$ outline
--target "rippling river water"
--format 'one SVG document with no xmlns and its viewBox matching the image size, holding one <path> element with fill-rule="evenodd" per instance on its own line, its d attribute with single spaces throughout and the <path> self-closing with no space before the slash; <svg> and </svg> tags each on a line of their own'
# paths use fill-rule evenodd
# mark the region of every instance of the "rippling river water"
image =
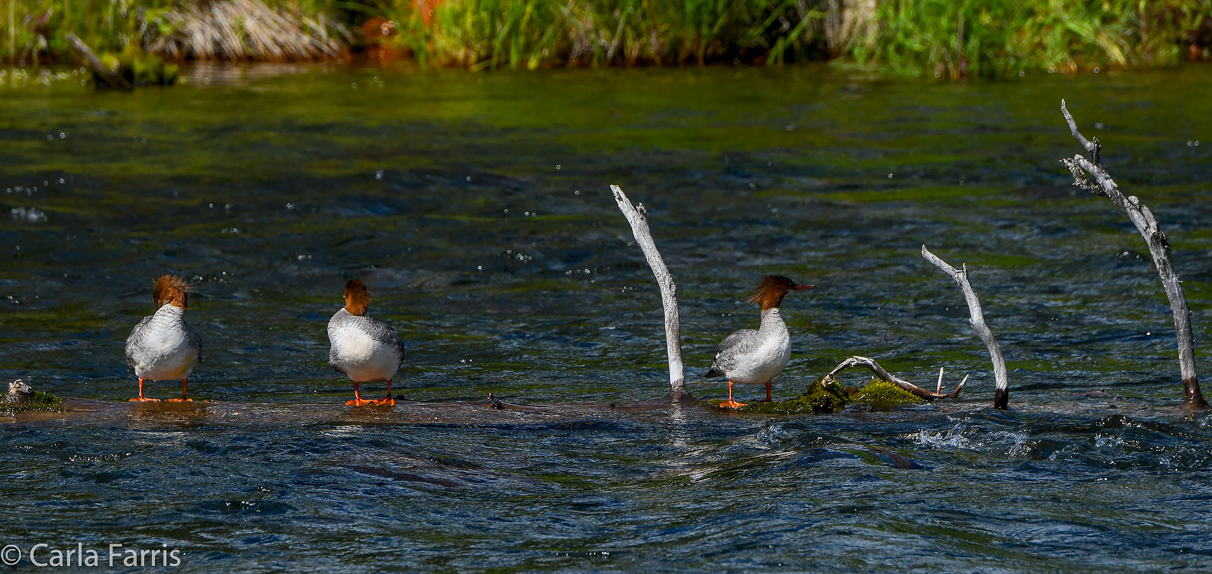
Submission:
<svg viewBox="0 0 1212 574">
<path fill-rule="evenodd" d="M 177 570 L 704 571 L 1141 571 L 1212 569 L 1212 419 L 1175 410 L 1183 398 L 1168 306 L 1140 235 L 1109 201 L 1075 189 L 1059 158 L 1079 152 L 1058 110 L 1064 97 L 1085 132 L 1104 141 L 1104 163 L 1126 192 L 1140 196 L 1168 232 L 1194 318 L 1198 363 L 1206 372 L 1212 285 L 1212 67 L 961 84 L 878 78 L 822 67 L 512 73 L 420 72 L 314 67 L 195 68 L 187 85 L 125 93 L 93 92 L 69 75 L 0 85 L 0 377 L 71 398 L 68 416 L 0 418 L 0 543 L 40 549 L 97 549 L 105 565 L 109 546 L 180 550 Z M 736 415 L 657 401 L 668 390 L 659 294 L 607 186 L 614 182 L 647 207 L 654 234 L 680 288 L 689 391 L 703 400 L 724 398 L 723 382 L 702 380 L 716 343 L 732 330 L 757 325 L 757 311 L 743 302 L 762 274 L 779 273 L 818 288 L 789 296 L 783 306 L 795 352 L 774 393 L 790 399 L 851 353 L 875 357 L 889 370 L 927 387 L 945 366 L 949 385 L 971 373 L 962 399 L 893 411 L 783 417 Z M 123 356 L 123 341 L 138 318 L 151 312 L 150 285 L 167 271 L 197 282 L 187 317 L 204 342 L 204 360 L 190 383 L 193 406 L 130 406 L 137 387 Z M 408 347 L 395 410 L 350 409 L 351 384 L 328 367 L 325 326 L 349 278 L 363 279 L 376 294 L 370 314 L 393 322 Z M 920 258 L 922 243 L 954 265 L 965 263 L 1010 366 L 1011 410 L 992 411 L 992 370 L 954 282 Z M 176 383 L 150 383 L 151 396 L 172 396 Z M 738 399 L 760 400 L 764 388 L 740 386 Z"/>
</svg>

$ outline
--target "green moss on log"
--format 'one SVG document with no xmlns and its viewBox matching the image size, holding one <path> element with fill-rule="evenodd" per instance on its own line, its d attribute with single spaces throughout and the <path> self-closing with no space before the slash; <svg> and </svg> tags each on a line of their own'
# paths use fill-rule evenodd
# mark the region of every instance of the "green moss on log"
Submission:
<svg viewBox="0 0 1212 574">
<path fill-rule="evenodd" d="M 875 411 L 886 411 L 901 405 L 923 403 L 922 399 L 890 382 L 874 378 L 862 388 L 844 387 L 833 379 L 822 378 L 815 381 L 803 395 L 787 401 L 766 403 L 751 403 L 737 410 L 746 413 L 786 415 L 810 413 L 819 414 L 839 412 L 851 404 L 862 404 Z"/>
<path fill-rule="evenodd" d="M 872 410 L 883 411 L 890 410 L 894 407 L 906 404 L 924 403 L 924 400 L 893 383 L 879 379 L 873 379 L 852 397 L 853 402 L 869 405 Z"/>
<path fill-rule="evenodd" d="M 49 393 L 35 391 L 31 396 L 18 400 L 12 400 L 7 397 L 0 397 L 0 414 L 11 415 L 24 412 L 64 412 L 63 399 Z"/>
</svg>

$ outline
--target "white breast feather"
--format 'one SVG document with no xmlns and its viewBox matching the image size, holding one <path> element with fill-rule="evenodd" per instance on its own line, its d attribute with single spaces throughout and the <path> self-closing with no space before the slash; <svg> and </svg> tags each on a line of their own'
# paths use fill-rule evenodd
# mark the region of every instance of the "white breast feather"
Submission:
<svg viewBox="0 0 1212 574">
<path fill-rule="evenodd" d="M 366 333 L 352 325 L 344 325 L 333 330 L 329 337 L 335 357 L 335 365 L 352 380 L 360 382 L 393 379 L 398 371 L 401 359 L 396 349 L 389 345 L 374 339 Z"/>
<path fill-rule="evenodd" d="M 199 357 L 198 350 L 190 345 L 184 329 L 188 328 L 180 317 L 181 312 L 170 306 L 165 306 L 158 311 L 147 325 L 142 337 L 132 343 L 130 350 L 131 357 L 137 377 L 153 381 L 186 379 L 197 365 Z"/>
<path fill-rule="evenodd" d="M 769 382 L 784 370 L 789 361 L 791 353 L 789 333 L 776 308 L 764 312 L 763 323 L 757 334 L 760 343 L 757 347 L 746 353 L 737 356 L 734 365 L 725 374 L 729 380 L 738 383 L 753 383 L 757 384 Z"/>
</svg>

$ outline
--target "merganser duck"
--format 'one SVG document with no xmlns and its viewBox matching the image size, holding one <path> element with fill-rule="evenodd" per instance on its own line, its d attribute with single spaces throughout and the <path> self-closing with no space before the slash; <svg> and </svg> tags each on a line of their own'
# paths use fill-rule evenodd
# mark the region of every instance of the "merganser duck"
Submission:
<svg viewBox="0 0 1212 574">
<path fill-rule="evenodd" d="M 772 401 L 771 388 L 772 379 L 783 371 L 790 358 L 791 352 L 789 332 L 780 314 L 779 307 L 785 295 L 790 292 L 812 288 L 814 285 L 799 285 L 784 276 L 771 275 L 764 278 L 749 302 L 759 305 L 761 309 L 761 322 L 759 330 L 741 329 L 726 337 L 717 348 L 712 366 L 704 376 L 713 377 L 724 375 L 728 378 L 729 398 L 720 404 L 721 408 L 738 408 L 746 405 L 733 400 L 733 383 L 765 383 L 767 393 L 766 402 Z"/>
<path fill-rule="evenodd" d="M 144 396 L 144 381 L 175 380 L 179 379 L 183 382 L 181 399 L 168 399 L 173 402 L 190 401 L 186 396 L 188 377 L 201 361 L 201 340 L 184 320 L 188 287 L 179 276 L 165 275 L 158 278 L 153 289 L 153 299 L 158 309 L 153 315 L 145 317 L 136 325 L 127 340 L 125 350 L 129 365 L 134 369 L 139 382 L 139 396 L 130 401 L 146 402 L 159 400 Z"/>
<path fill-rule="evenodd" d="M 355 399 L 347 402 L 349 406 L 378 405 L 394 405 L 395 401 L 391 394 L 391 383 L 401 365 L 404 354 L 404 346 L 395 330 L 386 322 L 365 316 L 372 295 L 360 280 L 350 280 L 345 287 L 344 298 L 347 304 L 332 316 L 328 325 L 330 345 L 329 365 L 347 375 L 355 384 Z M 387 395 L 382 399 L 370 401 L 360 398 L 359 383 L 386 379 L 388 386 Z"/>
</svg>

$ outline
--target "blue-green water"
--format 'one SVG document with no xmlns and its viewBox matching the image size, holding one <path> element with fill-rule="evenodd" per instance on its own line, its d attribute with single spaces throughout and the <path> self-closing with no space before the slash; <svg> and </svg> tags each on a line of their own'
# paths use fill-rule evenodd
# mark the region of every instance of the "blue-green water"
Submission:
<svg viewBox="0 0 1212 574">
<path fill-rule="evenodd" d="M 1059 158 L 1079 152 L 1058 111 L 1063 96 L 1085 131 L 1103 140 L 1105 164 L 1124 190 L 1141 197 L 1168 232 L 1194 318 L 1199 366 L 1212 302 L 1212 68 L 939 84 L 861 76 L 824 67 L 469 74 L 317 67 L 195 68 L 188 85 L 126 93 L 93 93 L 69 73 L 0 85 L 0 266 L 0 381 L 21 377 L 36 388 L 72 398 L 68 415 L 0 420 L 0 543 L 30 547 L 97 549 L 105 566 L 109 544 L 180 550 L 180 570 L 933 571 L 1113 571 L 1209 568 L 1211 421 L 1173 409 L 1183 399 L 1168 307 L 1140 236 L 1110 202 L 1075 189 Z M 665 395 L 667 385 L 659 295 L 607 186 L 614 182 L 647 207 L 654 235 L 679 285 L 691 394 L 719 400 L 727 387 L 701 377 L 720 338 L 758 320 L 744 300 L 762 274 L 780 273 L 818 288 L 786 298 L 794 355 L 774 394 L 789 399 L 850 354 L 870 355 L 902 377 L 931 388 L 940 365 L 950 386 L 970 372 L 962 400 L 879 413 L 779 417 L 723 414 L 705 406 L 636 405 Z M 198 283 L 187 317 L 204 341 L 204 362 L 189 383 L 194 406 L 130 406 L 136 387 L 121 350 L 131 326 L 151 310 L 150 283 L 170 271 Z M 408 346 L 394 411 L 345 408 L 352 386 L 327 366 L 326 324 L 349 278 L 361 278 L 377 293 L 370 314 L 393 322 Z M 1011 411 L 991 411 L 992 373 L 955 283 L 919 257 L 922 243 L 956 266 L 964 262 L 1011 368 Z M 165 398 L 180 391 L 175 382 L 150 383 L 149 394 Z M 764 389 L 738 386 L 738 399 L 759 401 Z"/>
</svg>

